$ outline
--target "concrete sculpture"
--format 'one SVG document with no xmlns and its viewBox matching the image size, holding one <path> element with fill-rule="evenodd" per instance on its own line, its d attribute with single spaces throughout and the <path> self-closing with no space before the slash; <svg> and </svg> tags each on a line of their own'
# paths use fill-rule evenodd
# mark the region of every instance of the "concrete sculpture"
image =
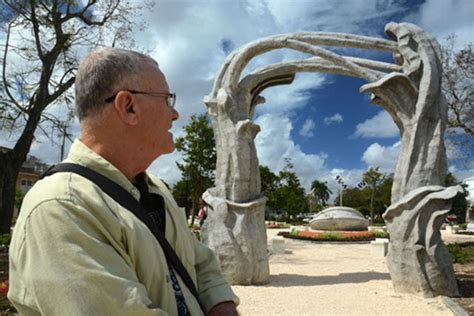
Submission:
<svg viewBox="0 0 474 316">
<path fill-rule="evenodd" d="M 447 167 L 443 137 L 446 123 L 447 107 L 440 89 L 441 77 L 440 51 L 437 42 L 416 25 L 405 23 L 388 23 L 385 30 L 390 40 L 348 34 L 308 32 L 279 35 L 257 40 L 241 47 L 230 54 L 217 74 L 212 91 L 204 100 L 211 118 L 216 140 L 217 154 L 216 183 L 202 196 L 211 208 L 207 222 L 209 229 L 204 228 L 203 239 L 217 254 L 224 273 L 232 284 L 260 284 L 268 282 L 269 274 L 264 217 L 265 198 L 261 196 L 259 167 L 254 140 L 261 127 L 251 122 L 257 105 L 266 102 L 259 94 L 270 86 L 290 84 L 298 72 L 323 72 L 358 77 L 368 81 L 360 90 L 371 94 L 372 102 L 381 105 L 391 116 L 400 130 L 401 142 L 401 151 L 395 173 L 392 191 L 392 204 L 397 211 L 388 210 L 385 217 L 392 240 L 406 240 L 406 236 L 414 240 L 430 240 L 429 244 L 414 244 L 429 248 L 435 243 L 438 250 L 444 247 L 436 231 L 437 224 L 431 230 L 416 229 L 411 225 L 405 225 L 407 220 L 399 209 L 405 207 L 409 210 L 424 208 L 419 214 L 419 223 L 437 222 L 436 203 L 427 201 L 423 206 L 396 204 L 412 191 L 425 186 L 442 185 Z M 450 285 L 455 278 L 449 263 L 438 263 L 439 257 L 427 249 L 426 256 L 419 258 L 418 265 L 411 265 L 419 283 L 410 287 L 412 292 L 422 291 L 426 296 L 429 291 L 420 284 L 430 284 L 436 274 L 445 273 Z M 260 68 L 241 78 L 243 70 L 253 57 L 281 48 L 293 49 L 314 56 L 303 60 L 287 61 Z M 326 46 L 378 50 L 393 53 L 394 64 L 340 55 L 321 46 Z M 414 260 L 407 250 L 392 247 L 388 262 L 394 283 L 403 282 L 395 274 L 402 270 L 406 260 Z M 454 295 L 458 290 L 448 286 L 445 291 L 439 287 L 431 289 L 432 294 Z M 455 190 L 446 189 L 444 203 L 449 203 L 449 198 Z M 422 199 L 434 199 L 438 201 L 440 197 L 429 194 Z M 422 270 L 429 260 L 433 263 L 429 270 Z M 404 286 L 394 285 L 397 290 L 407 290 Z M 392 260 L 397 254 L 405 256 L 398 260 Z"/>
<path fill-rule="evenodd" d="M 337 206 L 328 208 L 318 213 L 311 219 L 309 223 L 311 228 L 315 230 L 330 230 L 353 231 L 367 231 L 369 222 L 367 219 L 365 219 L 361 213 L 355 209 L 348 207 Z"/>
</svg>

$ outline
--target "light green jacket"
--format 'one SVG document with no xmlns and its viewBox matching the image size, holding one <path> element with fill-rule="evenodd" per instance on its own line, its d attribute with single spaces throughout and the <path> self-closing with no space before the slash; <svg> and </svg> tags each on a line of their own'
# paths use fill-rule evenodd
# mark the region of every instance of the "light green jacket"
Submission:
<svg viewBox="0 0 474 316">
<path fill-rule="evenodd" d="M 8 297 L 22 315 L 173 315 L 177 314 L 176 302 L 164 254 L 158 242 L 143 222 L 102 192 L 95 184 L 77 174 L 67 173 L 57 173 L 36 183 L 26 196 L 14 230 L 10 250 L 10 286 Z M 158 178 L 148 176 L 150 192 L 159 193 L 164 197 L 166 205 L 166 238 L 173 247 L 195 283 L 206 314 L 217 302 L 232 301 L 238 303 L 238 299 L 222 275 L 214 254 L 196 239 L 187 227 L 183 210 L 178 207 L 168 189 Z M 66 161 L 86 166 L 108 177 L 126 189 L 138 200 L 140 193 L 121 172 L 78 140 L 76 140 Z M 192 315 L 202 315 L 199 305 L 178 275 L 188 308 Z"/>
</svg>

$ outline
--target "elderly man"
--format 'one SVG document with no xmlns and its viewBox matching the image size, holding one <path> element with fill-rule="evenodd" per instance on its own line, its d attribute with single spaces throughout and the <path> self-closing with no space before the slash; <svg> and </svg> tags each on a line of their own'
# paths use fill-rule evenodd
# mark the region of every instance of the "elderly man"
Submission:
<svg viewBox="0 0 474 316">
<path fill-rule="evenodd" d="M 162 181 L 144 172 L 159 155 L 170 153 L 174 150 L 173 136 L 169 131 L 178 114 L 174 107 L 175 95 L 170 93 L 165 77 L 154 60 L 139 53 L 111 48 L 101 48 L 89 54 L 79 67 L 75 83 L 77 111 L 81 127 L 81 138 L 73 143 L 66 162 L 86 167 L 113 181 L 140 203 L 171 246 L 192 280 L 197 293 L 195 297 L 175 266 L 171 265 L 161 244 L 146 224 L 92 181 L 76 173 L 58 172 L 46 177 L 35 185 L 26 196 L 13 235 L 10 251 L 10 287 L 8 296 L 21 315 L 236 315 L 237 298 L 222 275 L 215 257 L 211 251 L 196 240 L 187 227 L 185 217 Z"/>
</svg>

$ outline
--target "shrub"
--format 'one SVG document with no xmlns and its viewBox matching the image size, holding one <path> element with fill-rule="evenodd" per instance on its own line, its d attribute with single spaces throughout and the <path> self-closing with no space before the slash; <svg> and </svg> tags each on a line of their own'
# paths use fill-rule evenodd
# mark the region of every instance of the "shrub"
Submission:
<svg viewBox="0 0 474 316">
<path fill-rule="evenodd" d="M 459 263 L 461 264 L 469 262 L 474 262 L 474 243 L 470 242 L 471 243 L 465 243 L 457 244 L 459 243 L 450 244 L 446 245 L 449 252 L 450 253 L 454 263 Z"/>
<path fill-rule="evenodd" d="M 0 235 L 0 245 L 3 245 L 8 246 L 10 244 L 11 240 L 11 234 L 8 233 Z"/>
<path fill-rule="evenodd" d="M 375 237 L 378 238 L 389 238 L 389 233 L 381 231 L 373 231 Z"/>
</svg>

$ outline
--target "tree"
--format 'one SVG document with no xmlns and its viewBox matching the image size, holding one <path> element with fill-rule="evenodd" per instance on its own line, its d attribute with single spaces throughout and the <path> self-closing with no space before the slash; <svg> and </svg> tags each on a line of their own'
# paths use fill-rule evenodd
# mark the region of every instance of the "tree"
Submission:
<svg viewBox="0 0 474 316">
<path fill-rule="evenodd" d="M 53 0 L 3 0 L 1 6 L 1 19 L 5 42 L 1 49 L 2 74 L 0 100 L 0 128 L 19 136 L 13 149 L 0 155 L 0 228 L 0 233 L 10 232 L 15 196 L 15 182 L 20 168 L 26 158 L 39 126 L 47 136 L 52 133 L 45 131 L 43 124 L 58 125 L 67 121 L 72 107 L 71 87 L 74 83 L 80 52 L 100 45 L 130 47 L 134 44 L 130 37 L 132 29 L 141 27 L 136 12 L 142 8 L 121 0 L 87 1 Z M 54 115 L 52 109 L 54 105 L 58 105 L 55 109 Z M 62 109 L 63 115 L 57 115 Z"/>
<path fill-rule="evenodd" d="M 371 215 L 370 209 L 372 194 L 374 192 L 370 186 L 360 184 L 358 187 L 348 188 L 344 190 L 344 205 L 356 209 L 365 215 Z M 383 175 L 383 180 L 376 190 L 376 195 L 373 197 L 372 206 L 374 220 L 372 222 L 383 221 L 381 216 L 391 202 L 391 190 L 393 182 L 393 173 L 388 175 Z M 339 195 L 335 198 L 335 202 L 339 200 Z"/>
<path fill-rule="evenodd" d="M 462 49 L 456 52 L 455 47 L 456 37 L 452 35 L 448 37 L 446 46 L 442 48 L 443 54 L 442 62 L 443 66 L 442 88 L 443 92 L 446 97 L 448 106 L 448 123 L 447 138 L 448 142 L 456 146 L 457 151 L 465 161 L 470 161 L 474 160 L 474 89 L 473 85 L 474 79 L 474 63 L 473 44 L 469 43 Z"/>
<path fill-rule="evenodd" d="M 322 182 L 317 180 L 317 179 L 312 182 L 311 189 L 311 193 L 312 195 L 320 206 L 319 210 L 320 209 L 324 206 L 326 205 L 327 200 L 329 200 L 330 194 L 333 192 L 327 187 L 327 182 Z"/>
<path fill-rule="evenodd" d="M 466 214 L 468 206 L 467 195 L 468 197 L 468 192 L 466 189 L 466 185 L 461 183 L 451 172 L 448 172 L 445 178 L 445 187 L 456 185 L 462 185 L 464 189 L 464 195 L 458 195 L 452 199 L 452 203 L 450 213 L 456 215 L 457 221 L 460 223 L 464 223 L 466 218 Z"/>
<path fill-rule="evenodd" d="M 190 201 L 192 206 L 191 211 L 193 221 L 196 208 L 198 208 L 201 197 L 205 190 L 212 186 L 214 182 L 216 163 L 216 152 L 214 134 L 207 115 L 205 114 L 197 115 L 195 114 L 191 116 L 190 121 L 184 128 L 186 135 L 176 139 L 176 149 L 184 155 L 184 163 L 177 163 L 178 168 L 182 171 L 183 178 L 175 185 L 174 194 L 178 202 L 184 202 L 185 207 Z M 186 181 L 183 176 L 186 171 L 189 172 L 190 178 L 189 183 L 189 187 L 186 187 Z M 185 200 L 183 198 L 186 194 L 187 190 L 188 195 Z"/>
<path fill-rule="evenodd" d="M 275 197 L 275 193 L 280 183 L 279 177 L 275 174 L 266 166 L 259 165 L 259 169 L 261 178 L 261 192 L 267 199 L 266 205 L 269 209 L 276 210 L 278 209 L 278 205 L 277 201 Z"/>
<path fill-rule="evenodd" d="M 352 187 L 344 189 L 344 205 L 356 209 L 366 216 L 370 214 L 369 206 L 370 198 L 370 192 L 368 188 L 361 188 L 355 187 L 351 188 Z M 335 204 L 337 204 L 340 198 L 340 192 L 335 199 Z"/>
<path fill-rule="evenodd" d="M 279 208 L 283 210 L 287 215 L 295 215 L 304 212 L 307 202 L 306 204 L 305 190 L 301 185 L 299 179 L 293 170 L 293 165 L 290 159 L 286 158 L 286 165 L 282 171 L 280 171 L 279 176 L 280 185 L 275 192 L 275 201 Z"/>
<path fill-rule="evenodd" d="M 374 223 L 374 200 L 376 192 L 379 187 L 384 181 L 384 176 L 378 171 L 380 167 L 373 168 L 371 167 L 370 169 L 363 174 L 363 180 L 362 185 L 364 185 L 370 188 L 371 192 L 370 201 L 370 213 L 371 223 Z"/>
</svg>

